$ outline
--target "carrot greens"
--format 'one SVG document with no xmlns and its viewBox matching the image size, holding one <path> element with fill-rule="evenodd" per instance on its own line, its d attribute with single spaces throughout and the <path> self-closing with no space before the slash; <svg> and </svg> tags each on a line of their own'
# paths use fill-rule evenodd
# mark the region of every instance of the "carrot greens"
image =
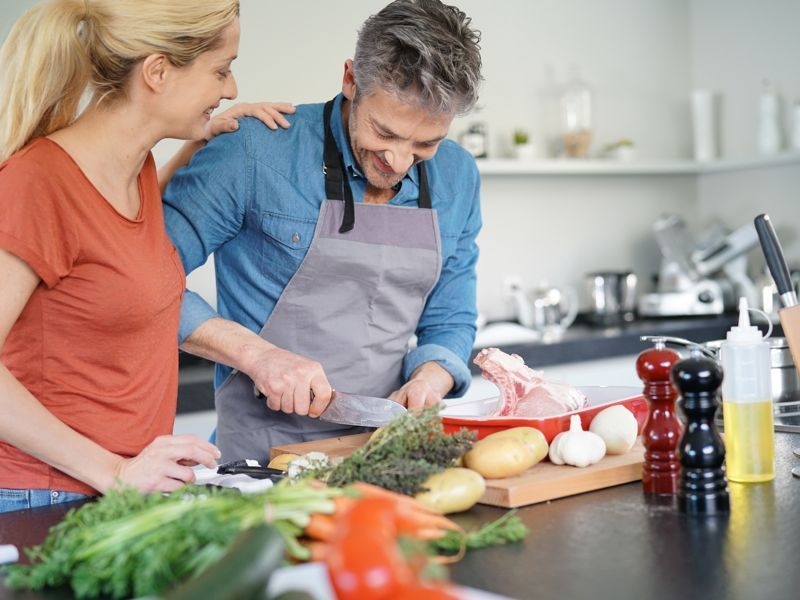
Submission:
<svg viewBox="0 0 800 600">
<path fill-rule="evenodd" d="M 187 487 L 169 496 L 154 494 L 145 496 L 133 490 L 112 491 L 96 501 L 71 510 L 62 521 L 52 528 L 43 544 L 26 551 L 31 564 L 9 566 L 5 583 L 8 587 L 37 589 L 68 585 L 78 598 L 95 598 L 101 596 L 120 598 L 159 595 L 177 583 L 197 575 L 220 559 L 239 532 L 263 524 L 271 524 L 281 535 L 290 555 L 303 559 L 308 558 L 308 551 L 297 542 L 312 513 L 332 513 L 335 508 L 333 497 L 342 494 L 342 490 L 315 487 L 304 482 L 291 485 L 279 484 L 260 494 L 244 495 L 234 490 Z"/>
</svg>

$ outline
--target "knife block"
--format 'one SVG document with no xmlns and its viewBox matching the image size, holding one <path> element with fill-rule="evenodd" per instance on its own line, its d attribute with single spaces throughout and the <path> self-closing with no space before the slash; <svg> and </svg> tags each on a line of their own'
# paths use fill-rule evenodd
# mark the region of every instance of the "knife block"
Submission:
<svg viewBox="0 0 800 600">
<path fill-rule="evenodd" d="M 796 369 L 800 372 L 800 305 L 796 305 L 788 308 L 780 309 L 779 316 L 785 337 L 789 345 L 790 349 Z"/>
</svg>

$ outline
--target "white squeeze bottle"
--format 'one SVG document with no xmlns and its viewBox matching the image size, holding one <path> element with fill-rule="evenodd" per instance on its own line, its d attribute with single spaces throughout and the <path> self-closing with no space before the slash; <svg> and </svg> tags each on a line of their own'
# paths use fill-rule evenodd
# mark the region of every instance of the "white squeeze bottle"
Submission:
<svg viewBox="0 0 800 600">
<path fill-rule="evenodd" d="M 736 482 L 762 482 L 774 479 L 774 445 L 773 412 L 770 372 L 770 346 L 757 327 L 750 325 L 746 298 L 742 297 L 739 302 L 739 326 L 733 326 L 727 334 L 726 341 L 721 344 L 720 354 L 723 371 L 722 394 L 727 473 L 729 480 Z"/>
</svg>

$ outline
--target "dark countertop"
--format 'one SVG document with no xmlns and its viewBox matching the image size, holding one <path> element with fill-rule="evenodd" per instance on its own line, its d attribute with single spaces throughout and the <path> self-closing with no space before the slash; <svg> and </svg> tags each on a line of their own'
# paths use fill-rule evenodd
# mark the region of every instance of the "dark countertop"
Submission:
<svg viewBox="0 0 800 600">
<path fill-rule="evenodd" d="M 724 338 L 726 333 L 737 321 L 737 315 L 730 314 L 716 316 L 646 319 L 638 320 L 615 327 L 599 327 L 580 320 L 567 329 L 563 337 L 559 341 L 548 343 L 541 342 L 503 345 L 502 349 L 506 352 L 520 355 L 528 365 L 538 368 L 553 365 L 635 354 L 645 349 L 648 345 L 640 340 L 641 335 L 659 335 L 684 338 L 700 343 Z M 480 349 L 476 347 L 470 360 L 470 368 L 474 374 L 480 374 L 480 369 L 471 361 Z M 783 333 L 779 326 L 775 326 L 772 336 L 779 336 Z"/>
<path fill-rule="evenodd" d="M 800 466 L 800 459 L 792 455 L 792 449 L 800 446 L 800 434 L 777 433 L 776 438 L 776 479 L 766 484 L 730 484 L 732 514 L 722 518 L 684 517 L 667 504 L 646 501 L 638 482 L 522 508 L 518 513 L 531 531 L 524 543 L 473 551 L 450 569 L 453 581 L 519 599 L 554 600 L 612 599 L 665 600 L 701 598 L 705 600 L 789 600 L 800 596 L 800 569 L 796 566 L 800 555 L 800 480 L 792 477 L 790 467 Z M 57 507 L 0 515 L 0 542 L 24 546 L 40 542 L 45 537 L 47 527 L 62 518 L 65 508 Z M 479 506 L 457 517 L 464 525 L 474 524 L 501 516 L 502 510 L 486 506 Z M 14 594 L 0 587 L 0 598 L 66 598 L 65 593 L 33 594 Z"/>
</svg>

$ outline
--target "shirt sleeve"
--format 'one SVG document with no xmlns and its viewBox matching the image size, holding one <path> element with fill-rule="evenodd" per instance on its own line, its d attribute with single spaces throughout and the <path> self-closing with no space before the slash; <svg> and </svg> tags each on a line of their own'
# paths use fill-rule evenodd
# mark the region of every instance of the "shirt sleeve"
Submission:
<svg viewBox="0 0 800 600">
<path fill-rule="evenodd" d="M 418 346 L 406 355 L 403 368 L 403 378 L 407 381 L 415 369 L 427 361 L 434 361 L 447 370 L 454 379 L 455 385 L 447 397 L 459 397 L 465 393 L 471 381 L 471 374 L 467 365 L 475 337 L 477 316 L 476 297 L 476 265 L 479 253 L 476 239 L 481 227 L 479 174 L 475 168 L 472 199 L 467 203 L 469 212 L 464 229 L 458 239 L 455 251 L 443 265 L 439 280 L 428 299 L 417 328 Z"/>
<path fill-rule="evenodd" d="M 205 263 L 210 254 L 238 234 L 243 225 L 251 182 L 251 164 L 248 153 L 248 132 L 243 120 L 238 131 L 219 135 L 195 153 L 189 164 L 176 172 L 164 193 L 164 215 L 166 229 L 180 256 L 187 274 Z M 205 321 L 219 315 L 200 295 L 188 290 L 182 303 L 179 336 L 180 344 Z"/>
<path fill-rule="evenodd" d="M 57 179 L 49 175 L 34 164 L 26 164 L 23 159 L 11 160 L 0 172 L 0 247 L 20 258 L 35 272 L 48 288 L 52 288 L 71 271 L 79 253 L 80 245 L 73 211 L 69 205 L 69 195 L 58 189 Z"/>
</svg>

